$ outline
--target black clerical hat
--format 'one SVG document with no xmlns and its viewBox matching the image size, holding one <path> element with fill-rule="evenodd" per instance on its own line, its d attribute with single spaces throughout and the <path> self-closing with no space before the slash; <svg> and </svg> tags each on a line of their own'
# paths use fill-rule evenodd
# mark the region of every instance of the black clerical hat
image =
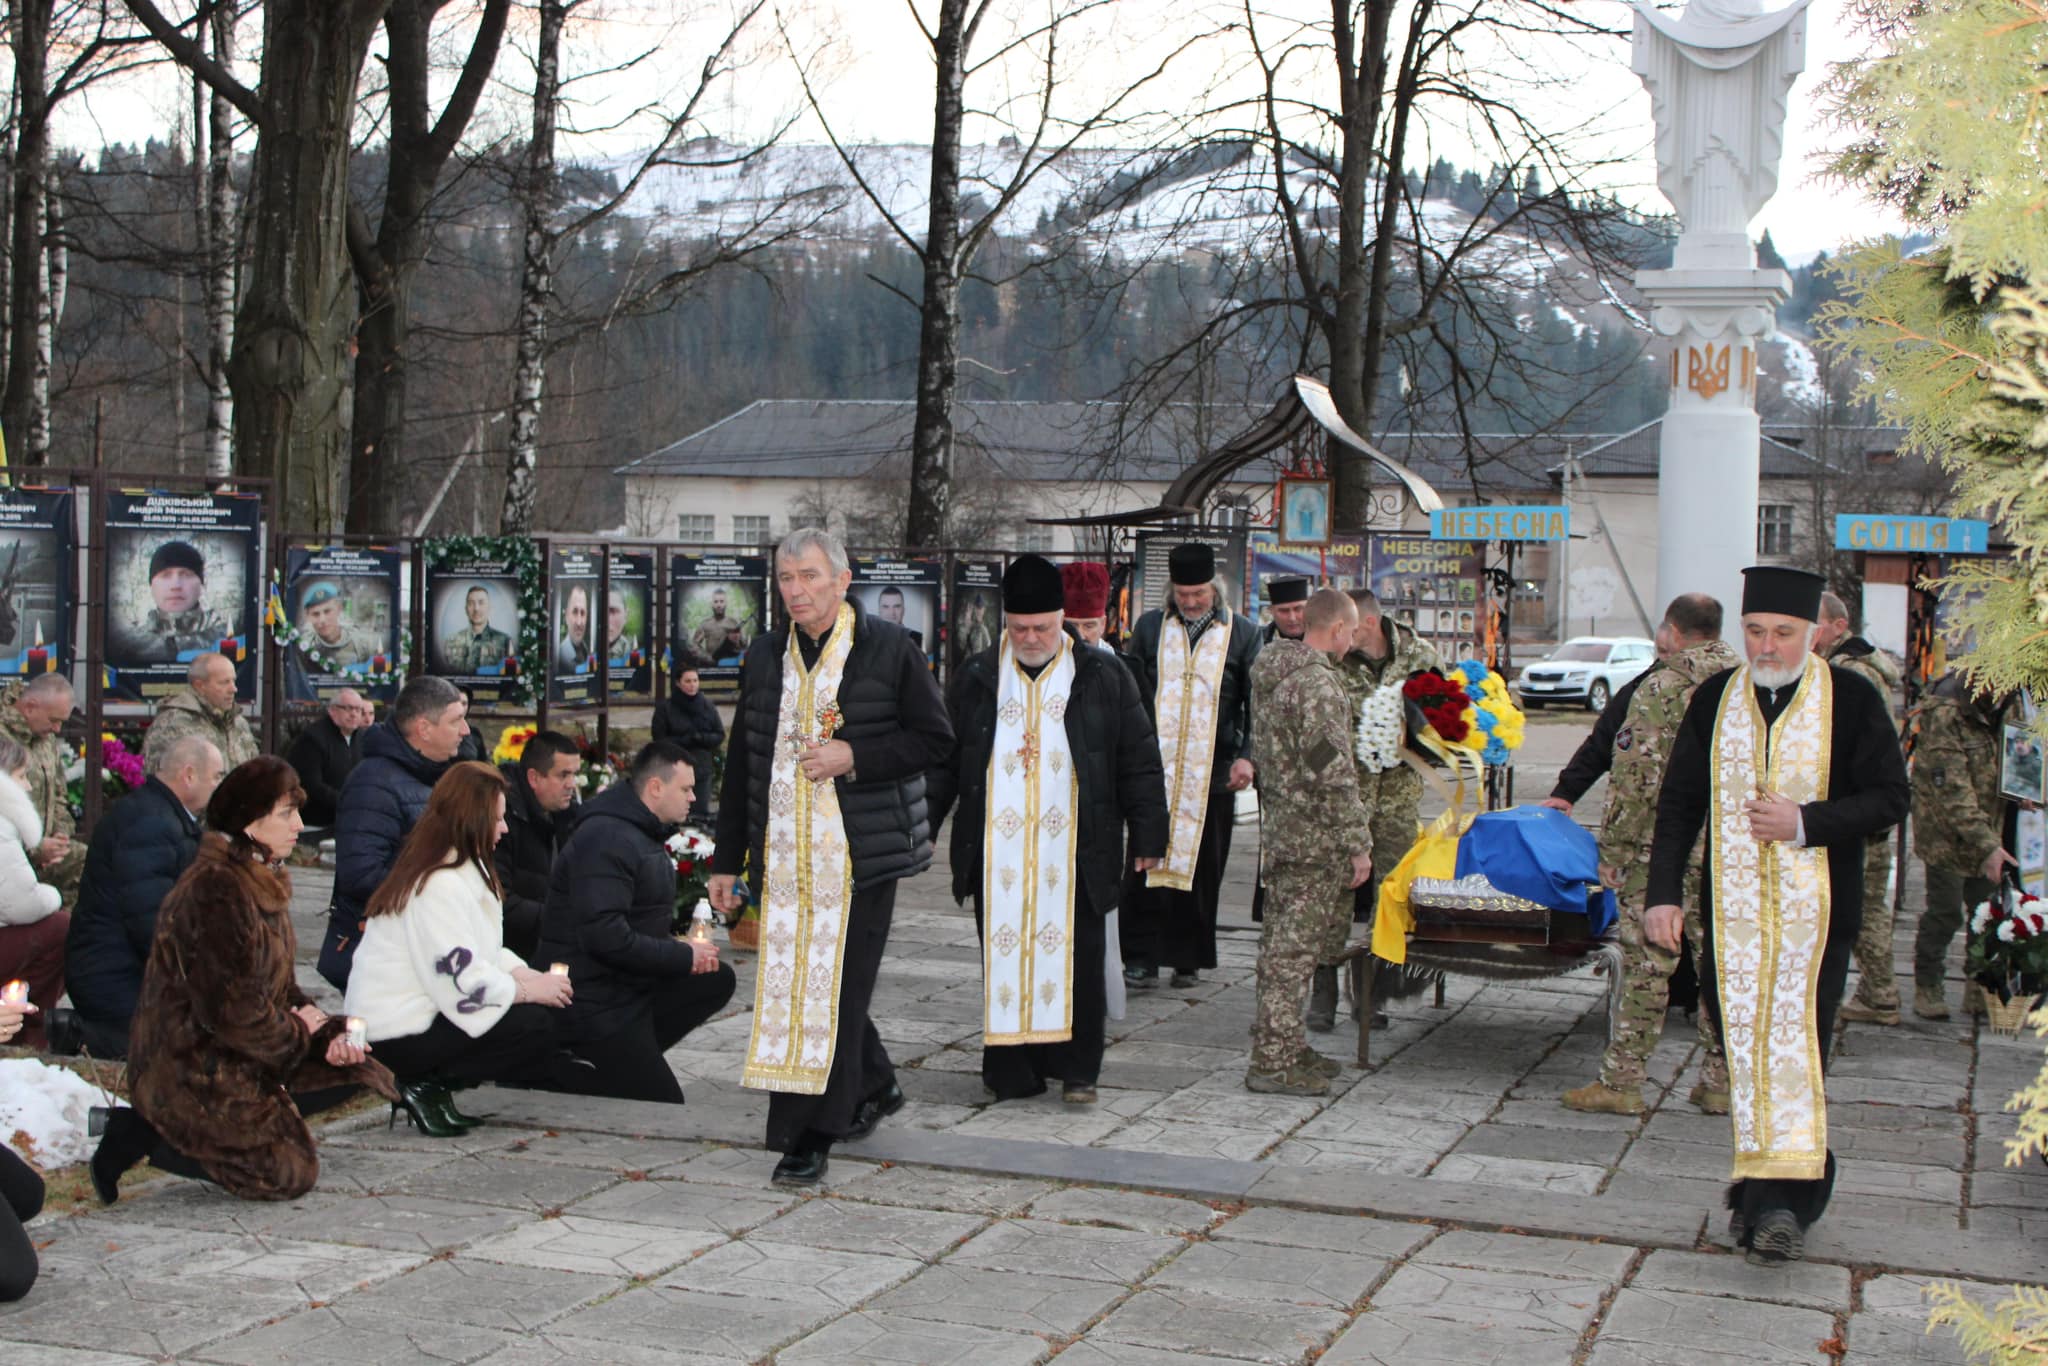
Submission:
<svg viewBox="0 0 2048 1366">
<path fill-rule="evenodd" d="M 1812 621 L 1818 621 L 1821 598 L 1827 582 L 1820 576 L 1805 570 L 1782 566 L 1754 566 L 1743 571 L 1744 579 L 1741 613 L 1776 613 Z"/>
<path fill-rule="evenodd" d="M 1043 557 L 1035 554 L 1024 554 L 1011 561 L 1002 579 L 1003 611 L 1012 614 L 1039 614 L 1063 610 L 1064 588 L 1059 568 Z"/>
<path fill-rule="evenodd" d="M 1211 584 L 1215 576 L 1215 559 L 1213 549 L 1205 543 L 1191 542 L 1176 546 L 1169 555 L 1169 576 L 1173 584 L 1183 586 L 1199 586 Z"/>
<path fill-rule="evenodd" d="M 1272 606 L 1306 602 L 1310 594 L 1310 586 L 1308 580 L 1302 577 L 1271 578 L 1267 584 L 1268 601 Z"/>
</svg>

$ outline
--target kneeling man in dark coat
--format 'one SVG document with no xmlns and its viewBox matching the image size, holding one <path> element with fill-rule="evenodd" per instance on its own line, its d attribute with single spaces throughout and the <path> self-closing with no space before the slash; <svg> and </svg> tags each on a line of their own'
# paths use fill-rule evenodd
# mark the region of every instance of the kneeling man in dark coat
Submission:
<svg viewBox="0 0 2048 1366">
<path fill-rule="evenodd" d="M 1773 1265 L 1804 1256 L 1803 1232 L 1822 1215 L 1837 1165 L 1828 1147 L 1823 1068 L 1860 923 L 1865 842 L 1906 815 L 1910 787 L 1885 700 L 1867 680 L 1809 654 L 1825 581 L 1816 575 L 1780 566 L 1746 569 L 1741 621 L 1746 664 L 1701 682 L 1684 716 L 1660 794 L 1647 893 L 1646 937 L 1675 954 L 1682 934 L 1681 890 L 1690 853 L 1703 828 L 1708 842 L 1700 896 L 1705 931 L 1701 999 L 1726 1043 L 1734 1143 L 1730 1233 L 1757 1264 Z"/>
<path fill-rule="evenodd" d="M 951 846 L 954 897 L 973 901 L 984 952 L 984 1081 L 1000 1100 L 1040 1094 L 1057 1077 L 1068 1103 L 1093 1103 L 1103 1055 L 1109 967 L 1106 919 L 1115 911 L 1125 866 L 1125 830 L 1130 829 L 1131 869 L 1141 873 L 1157 865 L 1166 850 L 1168 829 L 1163 772 L 1157 741 L 1134 678 L 1113 654 L 1085 647 L 1064 625 L 1061 571 L 1042 557 L 1026 554 L 1013 561 L 1003 579 L 1004 631 L 998 645 L 966 660 L 950 690 L 948 706 L 958 750 L 928 776 L 936 826 L 958 802 Z"/>
</svg>

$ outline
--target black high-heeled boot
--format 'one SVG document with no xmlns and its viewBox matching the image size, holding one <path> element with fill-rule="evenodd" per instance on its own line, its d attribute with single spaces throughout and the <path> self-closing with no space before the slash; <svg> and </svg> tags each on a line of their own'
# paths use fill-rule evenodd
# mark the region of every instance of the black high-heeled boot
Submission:
<svg viewBox="0 0 2048 1366">
<path fill-rule="evenodd" d="M 402 1110 L 423 1135 L 442 1138 L 458 1136 L 468 1129 L 447 1113 L 447 1093 L 438 1084 L 424 1081 L 403 1082 L 399 1086 L 399 1099 L 392 1105 L 392 1123 Z"/>
<path fill-rule="evenodd" d="M 90 1161 L 90 1177 L 96 1195 L 103 1205 L 111 1205 L 119 1199 L 119 1181 L 123 1174 L 146 1158 L 160 1140 L 155 1130 L 132 1107 L 90 1107 L 88 1123 L 89 1133 L 100 1133 L 101 1141 Z"/>
</svg>

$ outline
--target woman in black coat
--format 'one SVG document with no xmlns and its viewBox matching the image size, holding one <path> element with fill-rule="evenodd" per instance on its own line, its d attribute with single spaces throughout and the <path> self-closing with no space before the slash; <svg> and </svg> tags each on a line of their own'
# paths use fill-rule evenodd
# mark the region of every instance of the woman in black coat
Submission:
<svg viewBox="0 0 2048 1366">
<path fill-rule="evenodd" d="M 655 741 L 635 756 L 631 776 L 586 803 L 554 866 L 541 934 L 540 959 L 567 963 L 576 995 L 558 1023 L 558 1037 L 597 1069 L 592 1094 L 679 1104 L 685 1098 L 662 1054 L 728 1003 L 737 983 L 731 968 L 719 962 L 716 947 L 679 941 L 672 934 L 677 869 L 664 841 L 693 798 L 694 778 L 686 752 L 668 741 Z"/>
<path fill-rule="evenodd" d="M 710 800 L 713 789 L 714 757 L 725 743 L 725 726 L 713 702 L 702 694 L 698 669 L 686 666 L 677 673 L 670 697 L 653 711 L 652 740 L 668 740 L 690 752 L 697 793 L 686 819 L 690 824 L 707 825 L 711 819 Z"/>
</svg>

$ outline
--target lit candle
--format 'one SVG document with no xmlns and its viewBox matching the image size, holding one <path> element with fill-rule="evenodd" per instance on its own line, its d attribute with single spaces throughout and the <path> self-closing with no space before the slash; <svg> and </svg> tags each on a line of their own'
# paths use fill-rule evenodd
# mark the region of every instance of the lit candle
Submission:
<svg viewBox="0 0 2048 1366">
<path fill-rule="evenodd" d="M 367 1047 L 367 1028 L 365 1020 L 361 1017 L 349 1016 L 346 1020 L 346 1040 L 352 1046 L 359 1049 Z"/>
<path fill-rule="evenodd" d="M 29 994 L 29 986 L 24 980 L 14 979 L 0 987 L 0 1002 L 9 1005 L 19 1006 L 27 1003 Z"/>
<path fill-rule="evenodd" d="M 373 675 L 382 675 L 389 671 L 387 657 L 381 653 L 373 656 L 371 663 L 371 671 Z"/>
<path fill-rule="evenodd" d="M 564 962 L 552 962 L 548 970 L 549 975 L 557 976 L 565 978 L 569 977 L 569 966 Z"/>
<path fill-rule="evenodd" d="M 27 662 L 24 672 L 32 674 L 47 672 L 49 668 L 48 653 L 44 648 L 38 646 L 30 649 L 27 653 Z"/>
</svg>

